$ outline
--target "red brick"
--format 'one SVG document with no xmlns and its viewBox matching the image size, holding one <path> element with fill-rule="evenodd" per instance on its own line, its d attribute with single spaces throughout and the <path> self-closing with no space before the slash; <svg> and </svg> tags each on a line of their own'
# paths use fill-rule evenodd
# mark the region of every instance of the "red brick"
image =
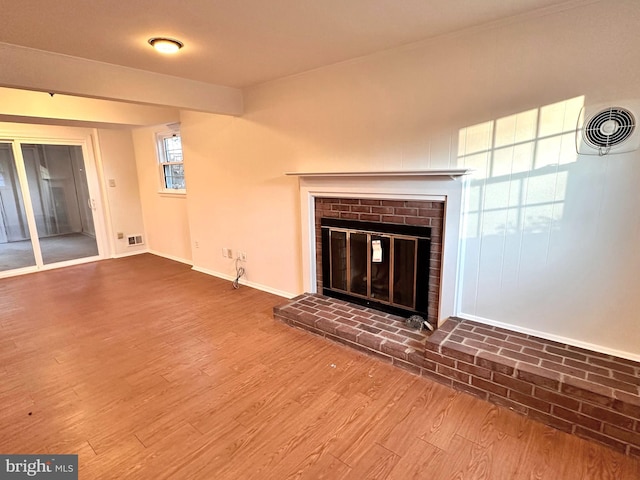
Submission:
<svg viewBox="0 0 640 480">
<path fill-rule="evenodd" d="M 622 453 L 626 453 L 626 444 L 607 436 L 597 432 L 595 432 L 580 426 L 577 426 L 575 430 L 576 435 L 583 438 L 597 441 L 614 449 Z"/>
<path fill-rule="evenodd" d="M 465 339 L 465 338 L 459 335 L 454 334 L 456 333 L 451 333 L 448 338 L 447 340 L 461 344 L 462 344 Z"/>
<path fill-rule="evenodd" d="M 436 363 L 431 360 L 425 358 L 423 352 L 414 351 L 408 353 L 407 357 L 407 361 L 420 367 L 435 371 L 437 367 L 436 368 Z"/>
<path fill-rule="evenodd" d="M 527 394 L 531 394 L 533 390 L 533 386 L 531 384 L 497 372 L 493 372 L 493 381 L 514 390 Z"/>
<path fill-rule="evenodd" d="M 350 205 L 357 204 L 361 203 L 359 199 L 349 198 L 341 198 L 339 199 L 334 199 L 336 200 L 341 204 L 345 204 Z"/>
<path fill-rule="evenodd" d="M 407 338 L 390 332 L 382 331 L 379 335 L 385 338 L 395 341 L 399 343 L 404 343 L 405 339 Z"/>
<path fill-rule="evenodd" d="M 500 396 L 489 394 L 488 399 L 491 403 L 508 408 L 511 410 L 518 412 L 522 414 L 527 415 L 529 409 L 522 405 Z"/>
<path fill-rule="evenodd" d="M 624 382 L 640 386 L 640 376 L 635 376 L 622 373 L 616 371 L 612 371 L 612 373 L 613 377 Z"/>
<path fill-rule="evenodd" d="M 497 339 L 493 337 L 486 337 L 486 343 L 503 348 L 506 348 L 515 351 L 520 352 L 524 348 L 520 345 L 502 340 Z"/>
<path fill-rule="evenodd" d="M 426 369 L 423 369 L 421 373 L 424 377 L 431 379 L 437 382 L 448 386 L 451 387 L 453 382 L 450 378 L 441 375 Z"/>
<path fill-rule="evenodd" d="M 613 362 L 622 364 L 634 367 L 634 368 L 639 369 L 640 367 L 640 362 L 638 361 L 628 359 L 619 357 L 611 357 Z"/>
<path fill-rule="evenodd" d="M 581 412 L 592 417 L 602 420 L 604 422 L 618 426 L 629 430 L 633 427 L 634 419 L 611 411 L 607 409 L 602 408 L 586 403 L 582 403 Z"/>
<path fill-rule="evenodd" d="M 381 344 L 381 351 L 390 355 L 396 357 L 406 360 L 408 351 L 411 349 L 404 344 L 388 340 Z"/>
<path fill-rule="evenodd" d="M 461 324 L 456 331 L 458 333 L 463 337 L 466 339 L 474 340 L 478 342 L 484 343 L 486 339 L 486 337 L 469 331 L 459 331 L 461 330 L 463 326 Z"/>
<path fill-rule="evenodd" d="M 568 409 L 576 411 L 579 409 L 580 405 L 579 401 L 556 392 L 544 389 L 536 386 L 534 390 L 533 396 L 540 399 L 553 404 L 562 406 Z"/>
<path fill-rule="evenodd" d="M 359 214 L 348 212 L 340 212 L 339 218 L 343 219 L 354 220 L 360 220 L 360 218 Z"/>
<path fill-rule="evenodd" d="M 361 213 L 360 216 L 360 220 L 363 221 L 380 222 L 382 217 L 378 214 L 371 214 Z"/>
<path fill-rule="evenodd" d="M 564 364 L 568 366 L 577 368 L 583 370 L 603 375 L 608 375 L 609 370 L 601 367 L 591 365 L 587 363 L 568 358 L 564 358 Z"/>
<path fill-rule="evenodd" d="M 352 212 L 359 213 L 371 213 L 372 211 L 371 207 L 369 206 L 356 205 L 352 205 L 350 209 Z"/>
<path fill-rule="evenodd" d="M 359 322 L 346 318 L 340 316 L 335 319 L 335 322 L 353 327 L 359 326 Z"/>
<path fill-rule="evenodd" d="M 411 363 L 400 360 L 399 359 L 394 357 L 392 360 L 392 364 L 409 372 L 418 375 L 420 375 L 421 371 L 421 369 L 415 365 Z"/>
<path fill-rule="evenodd" d="M 405 224 L 404 223 L 404 217 L 400 216 L 390 215 L 384 215 L 381 217 L 381 221 L 385 223 Z"/>
<path fill-rule="evenodd" d="M 516 373 L 517 378 L 527 382 L 553 390 L 558 390 L 560 384 L 561 376 L 559 373 L 532 365 L 522 363 L 518 365 Z"/>
<path fill-rule="evenodd" d="M 541 366 L 553 371 L 563 373 L 574 376 L 580 378 L 586 378 L 586 371 L 582 370 L 558 364 L 559 363 L 551 362 L 546 360 L 542 360 Z"/>
<path fill-rule="evenodd" d="M 468 363 L 474 363 L 475 355 L 479 352 L 476 349 L 463 345 L 456 344 L 452 342 L 445 341 L 440 348 L 441 353 L 448 356 L 464 361 Z"/>
<path fill-rule="evenodd" d="M 355 316 L 354 315 L 353 320 L 354 320 L 364 324 L 370 325 L 374 325 L 376 322 L 372 319 L 364 316 L 363 313 L 365 312 L 356 312 L 359 314 Z"/>
<path fill-rule="evenodd" d="M 551 410 L 551 404 L 539 399 L 529 395 L 524 394 L 514 390 L 509 390 L 509 398 L 519 403 L 531 408 L 544 412 L 549 413 Z"/>
<path fill-rule="evenodd" d="M 502 348 L 499 353 L 500 355 L 504 356 L 535 365 L 538 365 L 541 360 L 535 357 L 518 352 L 512 351 L 508 349 Z"/>
<path fill-rule="evenodd" d="M 421 216 L 425 217 L 438 218 L 442 218 L 443 216 L 443 209 L 437 208 L 420 208 L 418 214 Z"/>
<path fill-rule="evenodd" d="M 382 204 L 382 201 L 380 200 L 365 199 L 361 199 L 360 202 L 361 205 L 373 205 L 378 206 Z"/>
<path fill-rule="evenodd" d="M 425 358 L 437 363 L 445 365 L 451 367 L 455 367 L 455 360 L 451 358 L 443 356 L 438 353 L 433 352 L 429 351 L 424 351 Z"/>
<path fill-rule="evenodd" d="M 333 204 L 331 208 L 332 211 L 350 211 L 350 206 L 348 205 Z"/>
<path fill-rule="evenodd" d="M 522 352 L 529 355 L 560 364 L 563 362 L 563 357 L 545 352 L 543 351 L 531 348 L 525 347 Z"/>
<path fill-rule="evenodd" d="M 329 319 L 325 318 L 320 318 L 316 323 L 315 327 L 321 330 L 334 334 L 336 334 L 335 333 L 336 328 L 340 325 L 335 322 Z"/>
<path fill-rule="evenodd" d="M 373 349 L 380 350 L 380 347 L 384 339 L 375 335 L 371 334 L 367 332 L 361 332 L 358 336 L 357 341 L 358 343 Z"/>
<path fill-rule="evenodd" d="M 470 375 L 452 368 L 438 364 L 437 368 L 437 372 L 443 375 L 448 377 L 465 383 L 469 382 Z"/>
<path fill-rule="evenodd" d="M 582 361 L 586 361 L 587 357 L 585 355 L 570 351 L 566 349 L 553 346 L 546 345 L 544 350 L 550 353 L 558 355 L 566 358 L 567 357 L 572 358 L 576 360 Z"/>
<path fill-rule="evenodd" d="M 589 363 L 607 368 L 621 372 L 633 375 L 635 374 L 635 370 L 632 366 L 624 365 L 617 363 L 598 358 L 589 358 L 588 361 Z"/>
<path fill-rule="evenodd" d="M 356 342 L 357 337 L 360 333 L 360 330 L 354 328 L 350 326 L 345 325 L 341 325 L 336 328 L 336 335 L 351 341 Z"/>
<path fill-rule="evenodd" d="M 530 409 L 528 415 L 531 419 L 537 420 L 545 424 L 553 427 L 557 429 L 568 433 L 572 433 L 572 424 L 566 421 L 545 413 Z"/>
<path fill-rule="evenodd" d="M 557 416 L 574 424 L 581 425 L 585 427 L 598 432 L 601 428 L 602 423 L 595 419 L 588 417 L 567 409 L 561 407 L 555 406 L 553 408 L 553 415 Z"/>
<path fill-rule="evenodd" d="M 389 324 L 378 321 L 375 322 L 373 326 L 389 332 L 393 332 L 394 333 L 398 331 L 398 328 L 390 325 Z"/>
<path fill-rule="evenodd" d="M 496 338 L 502 340 L 506 340 L 507 336 L 507 335 L 493 331 L 486 327 L 476 327 L 475 329 L 474 327 L 474 332 L 479 334 Z"/>
<path fill-rule="evenodd" d="M 571 377 L 565 377 L 564 382 L 561 387 L 561 390 L 564 394 L 586 400 L 600 405 L 609 406 L 613 405 L 613 391 L 610 387 L 605 387 L 588 382 L 584 380 Z"/>
<path fill-rule="evenodd" d="M 508 389 L 505 387 L 478 377 L 471 377 L 471 384 L 485 391 L 493 393 L 503 397 L 507 397 Z"/>
<path fill-rule="evenodd" d="M 318 318 L 316 315 L 305 312 L 302 312 L 296 319 L 297 322 L 305 324 L 314 327 Z"/>
<path fill-rule="evenodd" d="M 408 225 L 429 226 L 431 223 L 429 219 L 417 217 L 409 216 L 405 218 L 405 223 Z"/>
<path fill-rule="evenodd" d="M 443 332 L 452 332 L 457 326 L 458 324 L 459 323 L 451 319 L 450 319 L 443 323 L 444 324 L 438 328 L 438 331 Z"/>
<path fill-rule="evenodd" d="M 517 336 L 513 335 L 509 335 L 506 340 L 510 342 L 518 344 L 535 350 L 542 351 L 543 345 L 537 342 Z"/>
<path fill-rule="evenodd" d="M 487 397 L 487 393 L 484 391 L 468 384 L 460 382 L 454 380 L 452 383 L 452 387 L 470 394 L 481 399 L 485 400 Z"/>
<path fill-rule="evenodd" d="M 415 217 L 419 211 L 415 208 L 397 207 L 393 210 L 395 215 L 410 216 L 414 216 Z"/>
<path fill-rule="evenodd" d="M 438 329 L 430 335 L 427 339 L 427 345 L 431 345 L 438 348 L 429 348 L 429 350 L 435 350 L 440 347 L 440 344 L 449 336 L 449 332 L 445 332 L 444 330 Z"/>
<path fill-rule="evenodd" d="M 397 207 L 404 207 L 405 205 L 405 201 L 403 200 L 382 200 L 381 204 L 382 206 Z"/>
<path fill-rule="evenodd" d="M 460 370 L 481 378 L 487 379 L 491 379 L 491 370 L 474 365 L 470 364 L 461 361 L 457 361 L 457 368 Z"/>
<path fill-rule="evenodd" d="M 613 404 L 613 408 L 618 411 L 640 419 L 640 397 L 637 395 L 632 395 L 628 393 L 620 391 L 614 390 L 613 394 L 616 399 Z"/>
<path fill-rule="evenodd" d="M 475 363 L 477 365 L 507 375 L 512 375 L 514 371 L 516 364 L 514 360 L 498 356 L 488 352 L 484 352 L 480 351 L 477 355 Z"/>
<path fill-rule="evenodd" d="M 633 394 L 637 394 L 638 388 L 634 385 L 623 382 L 619 380 L 601 376 L 593 373 L 588 373 L 587 380 L 592 382 L 609 386 L 616 389 L 625 391 Z"/>
<path fill-rule="evenodd" d="M 380 214 L 389 215 L 393 214 L 393 208 L 391 207 L 372 206 L 371 208 L 370 206 L 372 214 L 373 213 Z"/>
<path fill-rule="evenodd" d="M 464 344 L 477 349 L 488 352 L 497 354 L 500 350 L 498 346 L 491 345 L 483 341 L 482 342 L 471 339 L 465 339 Z"/>
<path fill-rule="evenodd" d="M 357 324 L 358 329 L 369 332 L 369 333 L 376 334 L 380 333 L 382 330 L 379 329 L 372 326 L 361 323 Z"/>
</svg>

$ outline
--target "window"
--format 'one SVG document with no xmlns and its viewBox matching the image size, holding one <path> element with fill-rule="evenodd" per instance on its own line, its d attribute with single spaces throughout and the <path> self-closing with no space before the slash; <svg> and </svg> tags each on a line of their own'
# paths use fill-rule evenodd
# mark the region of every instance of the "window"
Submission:
<svg viewBox="0 0 640 480">
<path fill-rule="evenodd" d="M 158 153 L 160 170 L 161 187 L 161 191 L 167 193 L 185 193 L 186 189 L 184 174 L 183 156 L 182 152 L 181 137 L 178 132 L 170 132 L 157 134 Z"/>
</svg>

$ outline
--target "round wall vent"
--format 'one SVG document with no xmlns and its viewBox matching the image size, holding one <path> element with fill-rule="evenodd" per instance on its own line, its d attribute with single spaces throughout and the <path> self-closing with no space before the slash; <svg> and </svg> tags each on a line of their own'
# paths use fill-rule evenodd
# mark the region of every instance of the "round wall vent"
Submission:
<svg viewBox="0 0 640 480">
<path fill-rule="evenodd" d="M 586 123 L 583 132 L 585 141 L 594 147 L 600 149 L 607 149 L 621 144 L 630 138 L 636 126 L 636 120 L 632 113 L 628 110 L 618 107 L 612 107 L 601 111 L 592 116 Z"/>
</svg>

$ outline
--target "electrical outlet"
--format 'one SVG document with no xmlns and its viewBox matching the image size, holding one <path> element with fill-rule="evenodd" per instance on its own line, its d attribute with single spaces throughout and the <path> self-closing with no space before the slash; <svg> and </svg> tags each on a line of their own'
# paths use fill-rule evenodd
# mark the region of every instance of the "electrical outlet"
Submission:
<svg viewBox="0 0 640 480">
<path fill-rule="evenodd" d="M 121 239 L 120 240 L 124 239 L 124 233 L 120 232 L 118 232 L 117 235 L 117 239 Z"/>
<path fill-rule="evenodd" d="M 227 257 L 232 259 L 233 257 L 233 251 L 232 249 L 228 249 L 228 253 Z"/>
<path fill-rule="evenodd" d="M 197 241 L 194 242 L 194 247 L 197 248 L 199 248 L 199 242 Z"/>
<path fill-rule="evenodd" d="M 239 255 L 239 259 L 244 262 L 248 261 L 247 260 L 247 256 L 246 252 L 240 252 Z"/>
</svg>

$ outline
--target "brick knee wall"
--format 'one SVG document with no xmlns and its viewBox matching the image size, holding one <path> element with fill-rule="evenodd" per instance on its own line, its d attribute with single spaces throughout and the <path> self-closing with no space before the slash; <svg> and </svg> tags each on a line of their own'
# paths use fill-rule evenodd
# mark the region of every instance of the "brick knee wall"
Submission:
<svg viewBox="0 0 640 480">
<path fill-rule="evenodd" d="M 304 294 L 274 309 L 274 317 L 293 326 L 307 330 L 410 371 L 502 406 L 558 429 L 605 445 L 623 453 L 640 457 L 640 363 L 465 320 L 450 319 L 431 335 L 408 328 L 402 318 L 320 295 Z"/>
</svg>

